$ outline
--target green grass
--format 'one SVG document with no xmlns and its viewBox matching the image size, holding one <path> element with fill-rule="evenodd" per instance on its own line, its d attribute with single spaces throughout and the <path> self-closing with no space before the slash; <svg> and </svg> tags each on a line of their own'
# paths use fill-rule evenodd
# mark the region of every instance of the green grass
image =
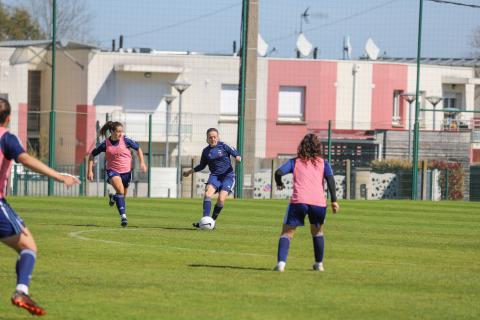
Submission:
<svg viewBox="0 0 480 320">
<path fill-rule="evenodd" d="M 34 235 L 39 249 L 38 261 L 31 286 L 31 293 L 48 312 L 47 319 L 349 319 L 480 319 L 480 207 L 478 203 L 457 202 L 361 201 L 342 202 L 341 214 L 327 216 L 326 234 L 325 273 L 311 272 L 313 260 L 312 243 L 308 228 L 301 228 L 292 243 L 286 272 L 282 274 L 271 271 L 276 262 L 277 242 L 287 201 L 251 201 L 229 200 L 220 217 L 217 229 L 213 232 L 192 230 L 190 224 L 200 217 L 201 200 L 127 199 L 130 227 L 122 229 L 115 209 L 108 207 L 106 199 L 92 198 L 10 198 L 10 203 L 23 218 Z M 5 246 L 0 246 L 0 319 L 29 319 L 26 311 L 11 307 L 9 299 L 15 285 L 15 253 Z"/>
</svg>

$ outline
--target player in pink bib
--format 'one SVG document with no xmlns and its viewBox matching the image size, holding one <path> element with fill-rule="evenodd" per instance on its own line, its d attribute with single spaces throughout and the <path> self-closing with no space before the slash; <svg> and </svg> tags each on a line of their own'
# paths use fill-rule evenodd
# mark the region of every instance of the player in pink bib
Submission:
<svg viewBox="0 0 480 320">
<path fill-rule="evenodd" d="M 27 153 L 16 136 L 10 133 L 7 128 L 10 121 L 11 106 L 7 100 L 0 98 L 0 241 L 13 249 L 19 254 L 16 265 L 17 281 L 16 289 L 11 298 L 12 304 L 27 310 L 33 315 L 40 316 L 46 314 L 46 311 L 32 300 L 29 295 L 29 284 L 36 260 L 37 252 L 37 247 L 35 242 L 31 233 L 23 221 L 11 207 L 5 198 L 5 191 L 10 173 L 13 160 L 38 173 L 43 174 L 69 186 L 80 183 L 78 179 L 72 176 L 62 174 L 50 168 L 38 160 Z"/>
<path fill-rule="evenodd" d="M 283 227 L 278 246 L 277 264 L 274 270 L 281 272 L 285 271 L 286 262 L 291 240 L 293 237 L 297 226 L 304 226 L 304 219 L 308 215 L 313 242 L 315 261 L 313 270 L 324 271 L 323 265 L 324 245 L 323 229 L 326 213 L 327 206 L 324 189 L 324 180 L 326 180 L 331 197 L 331 201 L 333 213 L 337 213 L 340 208 L 336 198 L 335 183 L 333 172 L 329 163 L 321 158 L 321 143 L 317 136 L 313 134 L 307 134 L 303 139 L 299 145 L 296 158 L 290 160 L 281 166 L 275 173 L 275 178 L 278 190 L 282 190 L 284 187 L 281 177 L 289 173 L 293 173 L 293 191 L 290 202 L 284 218 Z"/>
<path fill-rule="evenodd" d="M 121 218 L 121 225 L 125 228 L 128 224 L 126 209 L 125 200 L 132 175 L 132 155 L 130 149 L 136 150 L 140 163 L 140 167 L 143 172 L 147 172 L 147 168 L 145 164 L 142 150 L 137 142 L 125 136 L 123 130 L 123 125 L 119 122 L 108 121 L 100 130 L 100 134 L 107 138 L 90 153 L 88 164 L 88 172 L 87 179 L 93 182 L 93 165 L 94 157 L 105 151 L 106 169 L 106 173 L 108 178 L 108 182 L 112 185 L 117 194 L 109 194 L 109 206 L 116 205 Z"/>
</svg>

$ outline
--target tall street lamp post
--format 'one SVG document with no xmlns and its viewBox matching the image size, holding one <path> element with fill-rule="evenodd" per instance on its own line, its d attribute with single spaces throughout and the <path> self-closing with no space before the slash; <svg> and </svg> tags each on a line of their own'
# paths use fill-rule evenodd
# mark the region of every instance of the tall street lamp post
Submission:
<svg viewBox="0 0 480 320">
<path fill-rule="evenodd" d="M 429 96 L 425 98 L 427 99 L 426 100 L 432 104 L 434 110 L 433 113 L 433 131 L 437 130 L 436 129 L 436 107 L 443 99 L 442 97 L 438 96 Z"/>
<path fill-rule="evenodd" d="M 416 99 L 416 94 L 414 93 L 405 93 L 400 95 L 409 103 L 408 128 L 408 160 L 411 161 L 411 133 L 412 125 L 411 127 L 412 117 L 412 106 Z"/>
<path fill-rule="evenodd" d="M 175 100 L 176 96 L 172 95 L 164 95 L 164 97 L 166 104 L 166 127 L 165 132 L 166 136 L 165 145 L 165 159 L 164 163 L 165 167 L 169 167 L 169 130 L 171 103 Z"/>
<path fill-rule="evenodd" d="M 176 89 L 179 94 L 179 102 L 178 125 L 178 132 L 177 155 L 177 198 L 181 198 L 181 141 L 181 130 L 182 108 L 182 96 L 183 92 L 189 88 L 191 84 L 183 81 L 177 81 L 171 84 Z"/>
</svg>

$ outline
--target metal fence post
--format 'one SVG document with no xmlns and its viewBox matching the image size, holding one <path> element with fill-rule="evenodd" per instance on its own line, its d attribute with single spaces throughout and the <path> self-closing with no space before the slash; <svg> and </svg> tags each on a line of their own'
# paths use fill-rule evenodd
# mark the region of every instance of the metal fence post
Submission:
<svg viewBox="0 0 480 320">
<path fill-rule="evenodd" d="M 195 171 L 194 173 L 193 168 L 195 165 L 195 160 L 196 159 L 192 158 L 191 169 L 192 167 L 193 174 L 191 175 L 192 179 L 190 186 L 190 198 L 193 198 L 194 193 L 193 192 L 195 184 Z"/>
<path fill-rule="evenodd" d="M 270 199 L 273 199 L 274 180 L 275 170 L 275 160 L 274 157 L 271 161 L 271 170 L 270 185 L 271 183 L 270 192 Z"/>
<path fill-rule="evenodd" d="M 13 196 L 17 196 L 18 190 L 18 178 L 17 169 L 18 165 L 14 165 L 13 169 L 14 173 L 13 178 L 13 191 L 12 189 Z"/>
<path fill-rule="evenodd" d="M 106 160 L 104 160 L 104 178 L 103 176 L 104 182 L 104 196 L 107 196 L 107 186 L 106 169 Z M 106 121 L 107 123 L 110 119 L 110 117 L 108 113 L 106 115 Z M 108 139 L 108 137 L 105 138 Z"/>
<path fill-rule="evenodd" d="M 349 200 L 350 198 L 351 200 L 351 161 L 352 160 L 348 159 L 346 161 L 346 168 L 345 173 L 346 171 L 345 182 L 345 191 L 346 195 L 345 199 Z"/>
<path fill-rule="evenodd" d="M 25 169 L 25 166 L 24 169 L 24 196 L 28 196 L 28 179 L 29 181 L 28 177 L 29 175 L 28 173 L 28 169 Z"/>
<path fill-rule="evenodd" d="M 148 189 L 147 195 L 149 199 L 151 196 L 151 177 L 152 157 L 152 114 L 150 113 L 148 118 L 149 118 L 148 138 L 148 151 L 149 149 L 148 158 L 148 174 L 147 181 L 148 179 L 147 186 L 147 191 Z"/>
<path fill-rule="evenodd" d="M 445 199 L 448 200 L 449 200 L 449 170 L 447 167 L 445 175 Z"/>
<path fill-rule="evenodd" d="M 332 152 L 332 120 L 329 120 L 328 123 L 328 161 L 331 166 Z M 330 197 L 330 196 L 329 192 L 326 192 L 326 198 L 329 199 Z"/>
<path fill-rule="evenodd" d="M 83 162 L 80 163 L 80 169 L 79 167 L 80 173 L 80 177 L 79 194 L 81 196 L 85 196 L 85 163 Z"/>
</svg>

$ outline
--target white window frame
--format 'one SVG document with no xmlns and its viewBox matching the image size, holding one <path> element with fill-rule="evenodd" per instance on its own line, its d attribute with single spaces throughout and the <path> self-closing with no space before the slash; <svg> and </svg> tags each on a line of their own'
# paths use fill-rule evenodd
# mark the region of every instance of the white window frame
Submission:
<svg viewBox="0 0 480 320">
<path fill-rule="evenodd" d="M 220 108 L 220 117 L 222 118 L 235 120 L 238 116 L 238 84 L 221 84 Z"/>
<path fill-rule="evenodd" d="M 401 109 L 401 105 L 402 101 L 401 95 L 403 92 L 403 90 L 394 90 L 393 95 L 393 102 L 392 121 L 392 125 L 396 126 L 400 126 L 402 121 Z"/>
<path fill-rule="evenodd" d="M 280 86 L 278 96 L 278 115 L 277 119 L 281 122 L 304 122 L 305 98 L 305 91 L 306 91 L 304 86 Z"/>
</svg>

